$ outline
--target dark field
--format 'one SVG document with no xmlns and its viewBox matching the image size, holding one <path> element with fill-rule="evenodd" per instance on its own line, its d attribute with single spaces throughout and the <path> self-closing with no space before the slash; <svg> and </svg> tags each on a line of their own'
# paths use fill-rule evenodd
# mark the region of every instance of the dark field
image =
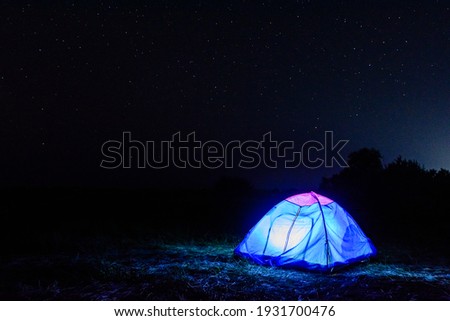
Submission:
<svg viewBox="0 0 450 321">
<path fill-rule="evenodd" d="M 390 212 L 382 212 L 383 216 L 367 216 L 368 211 L 344 205 L 378 248 L 378 256 L 370 261 L 330 273 L 317 273 L 259 266 L 233 256 L 233 250 L 253 225 L 276 203 L 298 191 L 276 192 L 250 191 L 243 188 L 237 192 L 219 188 L 215 190 L 187 191 L 44 189 L 34 190 L 5 190 L 0 207 L 0 238 L 2 249 L 0 259 L 0 300 L 450 300 L 450 260 L 446 222 L 447 210 L 441 212 L 434 230 L 427 229 L 425 224 L 434 215 L 432 211 L 423 220 L 401 208 L 396 209 L 397 218 L 390 220 L 385 219 Z"/>
<path fill-rule="evenodd" d="M 2 262 L 0 270 L 0 299 L 37 300 L 450 300 L 450 269 L 448 260 L 427 256 L 412 249 L 407 250 L 391 246 L 381 247 L 378 258 L 367 263 L 363 263 L 341 271 L 327 274 L 258 266 L 233 257 L 234 240 L 174 243 L 147 241 L 124 243 L 107 247 L 97 240 L 97 248 L 86 249 L 82 252 L 69 255 L 35 256 L 19 257 Z"/>
</svg>

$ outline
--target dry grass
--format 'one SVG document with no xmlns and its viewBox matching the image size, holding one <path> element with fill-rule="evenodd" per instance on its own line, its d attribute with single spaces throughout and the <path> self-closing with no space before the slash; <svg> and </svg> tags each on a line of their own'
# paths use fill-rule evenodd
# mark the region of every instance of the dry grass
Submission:
<svg viewBox="0 0 450 321">
<path fill-rule="evenodd" d="M 173 243 L 146 241 L 115 247 L 101 246 L 75 254 L 21 257 L 0 262 L 0 299 L 39 300 L 450 300 L 450 271 L 447 258 L 425 257 L 412 251 L 393 247 L 380 248 L 379 258 L 374 261 L 354 266 L 343 271 L 327 274 L 259 266 L 234 257 L 233 252 L 236 241 L 194 241 Z"/>
</svg>

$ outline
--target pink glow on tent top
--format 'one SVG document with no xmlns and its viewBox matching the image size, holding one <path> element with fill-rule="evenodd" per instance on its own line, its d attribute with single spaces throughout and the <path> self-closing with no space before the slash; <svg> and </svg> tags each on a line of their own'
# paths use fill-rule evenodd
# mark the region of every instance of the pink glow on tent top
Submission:
<svg viewBox="0 0 450 321">
<path fill-rule="evenodd" d="M 311 193 L 306 193 L 294 195 L 287 198 L 286 200 L 292 203 L 296 204 L 300 206 L 309 206 L 314 204 L 318 202 L 318 199 L 321 205 L 325 205 L 329 204 L 333 202 L 334 201 L 324 196 L 317 194 L 313 192 L 309 192 Z"/>
</svg>

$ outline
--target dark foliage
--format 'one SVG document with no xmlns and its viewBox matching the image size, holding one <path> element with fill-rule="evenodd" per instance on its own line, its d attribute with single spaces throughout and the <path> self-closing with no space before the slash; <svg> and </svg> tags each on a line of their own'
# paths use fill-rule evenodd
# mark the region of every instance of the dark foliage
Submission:
<svg viewBox="0 0 450 321">
<path fill-rule="evenodd" d="M 447 246 L 450 240 L 446 224 L 450 210 L 450 204 L 448 197 L 450 190 L 450 171 L 443 169 L 437 170 L 427 170 L 415 161 L 407 160 L 399 157 L 393 162 L 383 166 L 380 152 L 373 149 L 362 149 L 349 155 L 349 167 L 330 178 L 324 178 L 321 187 L 322 192 L 340 202 L 357 220 L 372 237 L 379 240 L 388 238 L 412 244 L 426 244 L 441 248 L 448 253 Z"/>
</svg>

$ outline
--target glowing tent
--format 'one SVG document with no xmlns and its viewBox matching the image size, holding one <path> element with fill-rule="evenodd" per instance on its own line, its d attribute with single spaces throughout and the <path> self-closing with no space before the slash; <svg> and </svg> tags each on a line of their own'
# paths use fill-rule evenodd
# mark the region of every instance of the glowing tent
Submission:
<svg viewBox="0 0 450 321">
<path fill-rule="evenodd" d="M 263 265 L 297 267 L 315 270 L 329 271 L 335 267 L 361 261 L 376 254 L 376 250 L 369 238 L 367 238 L 355 221 L 342 207 L 329 198 L 310 192 L 289 197 L 272 208 L 248 233 L 245 238 L 235 250 L 235 254 Z"/>
</svg>

